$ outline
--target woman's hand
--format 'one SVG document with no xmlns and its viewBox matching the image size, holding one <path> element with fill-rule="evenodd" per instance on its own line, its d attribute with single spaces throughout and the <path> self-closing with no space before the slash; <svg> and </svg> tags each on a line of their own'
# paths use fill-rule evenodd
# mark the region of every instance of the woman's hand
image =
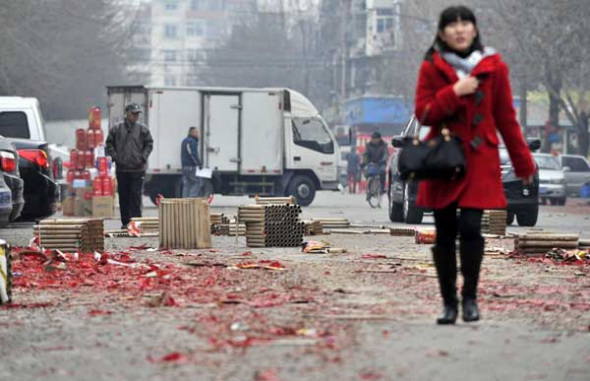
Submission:
<svg viewBox="0 0 590 381">
<path fill-rule="evenodd" d="M 475 77 L 470 76 L 461 79 L 454 84 L 453 89 L 456 95 L 460 97 L 472 94 L 476 91 L 479 85 L 479 80 Z"/>
<path fill-rule="evenodd" d="M 522 182 L 524 186 L 527 186 L 532 184 L 534 178 L 532 174 L 531 176 L 525 177 L 527 178 L 522 178 Z"/>
</svg>

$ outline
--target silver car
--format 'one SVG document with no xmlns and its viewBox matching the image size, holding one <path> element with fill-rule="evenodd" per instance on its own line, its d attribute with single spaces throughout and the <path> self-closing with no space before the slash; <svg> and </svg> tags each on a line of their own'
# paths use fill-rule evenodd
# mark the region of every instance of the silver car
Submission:
<svg viewBox="0 0 590 381">
<path fill-rule="evenodd" d="M 564 172 L 559 161 L 555 156 L 548 154 L 533 154 L 534 158 L 539 168 L 539 180 L 540 184 L 539 189 L 539 196 L 542 204 L 546 204 L 547 200 L 553 205 L 565 205 L 566 201 L 565 179 Z"/>
<path fill-rule="evenodd" d="M 587 159 L 582 156 L 572 155 L 561 155 L 559 159 L 563 168 L 565 173 L 566 191 L 568 195 L 579 196 L 583 185 L 590 182 L 590 165 Z"/>
</svg>

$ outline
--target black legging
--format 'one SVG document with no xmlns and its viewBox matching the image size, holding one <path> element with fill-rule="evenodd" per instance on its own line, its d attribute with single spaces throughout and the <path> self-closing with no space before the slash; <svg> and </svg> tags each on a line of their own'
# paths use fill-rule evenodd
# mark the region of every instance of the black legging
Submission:
<svg viewBox="0 0 590 381">
<path fill-rule="evenodd" d="M 476 299 L 479 275 L 484 248 L 484 242 L 481 232 L 481 222 L 483 210 L 462 208 L 457 219 L 457 204 L 455 203 L 443 209 L 434 210 L 434 214 L 436 229 L 436 245 L 433 249 L 433 255 L 438 275 L 441 292 L 445 304 L 457 304 L 456 287 L 457 266 L 456 259 L 456 243 L 457 232 L 460 236 L 461 271 L 464 277 L 464 285 L 462 291 L 462 297 Z"/>
</svg>

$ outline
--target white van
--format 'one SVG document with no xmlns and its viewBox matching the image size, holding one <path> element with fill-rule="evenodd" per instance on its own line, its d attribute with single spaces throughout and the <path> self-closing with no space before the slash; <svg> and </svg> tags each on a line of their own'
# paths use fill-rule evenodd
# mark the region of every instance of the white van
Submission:
<svg viewBox="0 0 590 381">
<path fill-rule="evenodd" d="M 36 98 L 14 97 L 0 97 L 0 135 L 9 138 L 28 139 L 38 141 L 45 141 L 44 121 L 38 100 Z"/>
</svg>

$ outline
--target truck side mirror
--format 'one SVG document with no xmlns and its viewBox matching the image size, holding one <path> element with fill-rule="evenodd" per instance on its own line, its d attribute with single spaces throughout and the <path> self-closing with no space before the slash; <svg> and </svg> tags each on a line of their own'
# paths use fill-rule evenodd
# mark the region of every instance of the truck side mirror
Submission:
<svg viewBox="0 0 590 381">
<path fill-rule="evenodd" d="M 528 146 L 531 151 L 536 151 L 541 148 L 541 141 L 538 139 L 533 139 L 528 141 Z"/>
<path fill-rule="evenodd" d="M 571 168 L 567 166 L 566 166 L 564 167 L 563 168 L 563 172 L 570 172 L 571 170 Z"/>
<path fill-rule="evenodd" d="M 398 135 L 399 136 L 394 136 L 391 143 L 393 147 L 398 148 L 403 148 L 405 144 L 404 143 L 403 137 Z"/>
</svg>

